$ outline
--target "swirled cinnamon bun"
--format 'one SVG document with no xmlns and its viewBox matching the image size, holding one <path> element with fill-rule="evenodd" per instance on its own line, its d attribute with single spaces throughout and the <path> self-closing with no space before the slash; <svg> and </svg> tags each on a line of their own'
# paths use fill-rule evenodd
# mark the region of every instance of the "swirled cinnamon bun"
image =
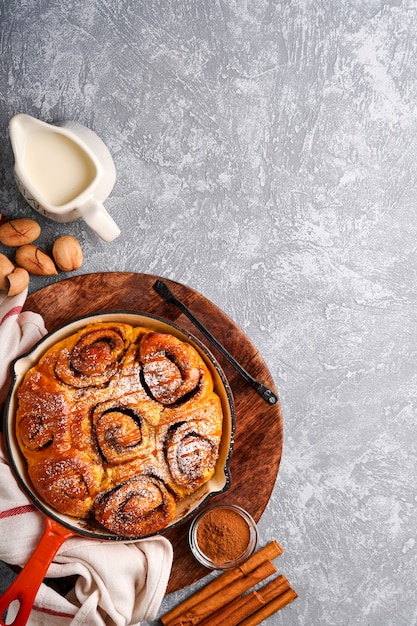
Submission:
<svg viewBox="0 0 417 626">
<path fill-rule="evenodd" d="M 154 399 L 164 405 L 171 405 L 198 388 L 199 382 L 203 372 L 201 359 L 196 351 L 192 346 L 181 341 L 172 335 L 160 333 L 151 333 L 142 338 L 139 354 L 143 368 L 143 374 L 146 385 Z"/>
<path fill-rule="evenodd" d="M 106 462 L 112 464 L 117 464 L 128 461 L 141 456 L 149 454 L 152 435 L 146 417 L 146 406 L 132 406 L 111 400 L 97 406 L 93 413 L 93 425 L 98 445 L 101 453 Z"/>
<path fill-rule="evenodd" d="M 19 445 L 28 465 L 28 473 L 35 489 L 48 504 L 62 513 L 79 518 L 94 520 L 113 533 L 127 537 L 140 537 L 159 532 L 175 518 L 178 502 L 210 479 L 214 472 L 219 453 L 223 416 L 221 403 L 213 388 L 213 379 L 210 371 L 198 352 L 189 344 L 171 335 L 121 323 L 98 323 L 87 326 L 51 347 L 27 373 L 17 393 L 16 432 Z"/>
<path fill-rule="evenodd" d="M 62 349 L 58 351 L 55 369 L 56 377 L 67 385 L 78 387 L 92 387 L 105 385 L 116 373 L 125 352 L 129 344 L 131 329 L 128 325 L 102 324 L 98 327 L 94 324 L 87 327 L 63 342 Z"/>
<path fill-rule="evenodd" d="M 157 438 L 163 443 L 163 450 L 166 463 L 174 483 L 173 488 L 183 495 L 191 493 L 211 478 L 215 470 L 222 431 L 221 407 L 219 398 L 213 394 L 208 400 L 195 406 L 188 406 L 186 411 L 179 409 L 172 413 L 169 425 L 165 424 L 160 427 Z"/>
<path fill-rule="evenodd" d="M 52 504 L 58 511 L 75 517 L 84 518 L 90 514 L 95 498 L 99 491 L 103 476 L 103 469 L 96 461 L 83 454 L 72 450 L 65 454 L 44 460 L 29 466 L 29 476 L 35 488 L 44 500 Z"/>
<path fill-rule="evenodd" d="M 60 433 L 65 437 L 67 430 L 67 409 L 64 396 L 58 394 L 32 393 L 24 398 L 18 422 L 18 433 L 19 443 L 21 447 L 27 450 L 26 454 L 36 453 L 49 446 L 55 441 L 60 438 Z"/>
<path fill-rule="evenodd" d="M 95 517 L 102 526 L 120 535 L 131 537 L 145 536 L 163 529 L 174 519 L 176 510 L 176 502 L 174 497 L 167 489 L 163 482 L 154 476 L 144 474 L 138 476 L 108 492 L 101 495 L 97 500 L 95 506 Z"/>
<path fill-rule="evenodd" d="M 71 448 L 71 439 L 69 433 L 69 414 L 70 406 L 67 395 L 58 387 L 51 388 L 48 377 L 39 372 L 35 375 L 28 378 L 25 387 L 25 392 L 19 395 L 19 409 L 17 413 L 17 436 L 20 447 L 25 451 L 25 456 L 29 461 L 33 458 L 44 454 L 48 455 L 51 446 L 60 451 Z"/>
</svg>

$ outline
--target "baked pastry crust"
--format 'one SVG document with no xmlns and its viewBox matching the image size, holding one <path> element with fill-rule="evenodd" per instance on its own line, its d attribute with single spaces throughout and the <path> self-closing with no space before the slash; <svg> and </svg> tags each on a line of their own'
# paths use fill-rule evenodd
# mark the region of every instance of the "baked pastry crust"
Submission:
<svg viewBox="0 0 417 626">
<path fill-rule="evenodd" d="M 139 537 L 159 532 L 174 520 L 178 502 L 207 482 L 214 475 L 221 440 L 223 417 L 221 402 L 214 390 L 211 372 L 195 348 L 172 335 L 116 322 L 98 322 L 89 325 L 51 347 L 27 373 L 18 391 L 18 405 L 16 417 L 16 433 L 19 446 L 28 464 L 28 474 L 37 493 L 50 505 L 62 513 L 87 520 L 93 518 L 106 529 L 120 536 Z"/>
</svg>

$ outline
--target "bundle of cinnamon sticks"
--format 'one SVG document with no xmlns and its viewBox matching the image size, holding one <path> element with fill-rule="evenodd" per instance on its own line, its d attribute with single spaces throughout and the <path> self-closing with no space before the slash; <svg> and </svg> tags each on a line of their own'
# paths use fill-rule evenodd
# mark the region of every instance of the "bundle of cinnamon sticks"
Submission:
<svg viewBox="0 0 417 626">
<path fill-rule="evenodd" d="M 297 598 L 297 594 L 292 588 L 285 576 L 281 574 L 259 589 L 249 591 L 256 585 L 278 571 L 272 560 L 282 554 L 283 550 L 277 541 L 273 541 L 257 551 L 243 564 L 222 574 L 160 618 L 164 626 L 208 626 L 255 626 L 290 603 Z"/>
</svg>

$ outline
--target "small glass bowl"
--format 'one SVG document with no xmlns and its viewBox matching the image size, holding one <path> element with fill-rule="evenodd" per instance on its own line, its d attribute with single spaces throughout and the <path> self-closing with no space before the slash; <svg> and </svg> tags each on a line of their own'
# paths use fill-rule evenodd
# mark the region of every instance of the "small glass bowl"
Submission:
<svg viewBox="0 0 417 626">
<path fill-rule="evenodd" d="M 256 548 L 258 541 L 258 534 L 257 525 L 249 513 L 237 505 L 231 504 L 216 504 L 205 509 L 194 518 L 189 530 L 189 543 L 192 553 L 198 562 L 207 568 L 215 570 L 226 570 L 237 567 L 243 563 L 252 555 Z M 217 535 L 218 541 L 220 547 L 220 542 L 224 545 L 230 545 L 230 541 L 233 542 L 233 527 L 232 520 L 234 515 L 238 515 L 247 527 L 248 533 L 248 540 L 242 551 L 235 555 L 226 555 L 221 559 L 221 550 L 218 555 L 210 554 L 211 550 L 207 549 L 208 554 L 205 553 L 198 541 L 199 531 L 205 523 L 207 535 L 211 533 L 211 547 L 215 549 Z M 221 536 L 218 535 L 219 530 L 219 526 L 214 526 L 216 519 L 219 521 L 218 515 L 222 515 L 225 511 L 228 518 L 228 525 L 224 524 L 221 529 Z"/>
</svg>

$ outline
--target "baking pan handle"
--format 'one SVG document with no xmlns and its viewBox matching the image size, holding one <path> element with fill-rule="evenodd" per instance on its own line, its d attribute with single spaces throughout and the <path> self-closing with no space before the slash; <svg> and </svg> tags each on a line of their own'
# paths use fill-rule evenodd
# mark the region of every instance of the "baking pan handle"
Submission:
<svg viewBox="0 0 417 626">
<path fill-rule="evenodd" d="M 267 402 L 271 405 L 278 403 L 278 397 L 273 391 L 257 380 L 243 368 L 243 367 L 195 316 L 182 301 L 175 297 L 169 288 L 162 280 L 158 279 L 153 285 L 154 290 L 163 298 L 168 302 L 178 307 L 193 323 L 203 334 L 235 368 L 240 374 L 263 398 Z"/>
<path fill-rule="evenodd" d="M 24 626 L 28 619 L 34 603 L 36 595 L 45 576 L 49 566 L 58 550 L 65 540 L 77 533 L 66 528 L 52 519 L 47 517 L 46 520 L 46 527 L 43 536 L 26 564 L 14 581 L 0 598 L 0 625 L 5 626 L 2 617 L 13 601 L 18 601 L 20 605 L 15 620 L 11 623 L 15 626 Z"/>
</svg>

